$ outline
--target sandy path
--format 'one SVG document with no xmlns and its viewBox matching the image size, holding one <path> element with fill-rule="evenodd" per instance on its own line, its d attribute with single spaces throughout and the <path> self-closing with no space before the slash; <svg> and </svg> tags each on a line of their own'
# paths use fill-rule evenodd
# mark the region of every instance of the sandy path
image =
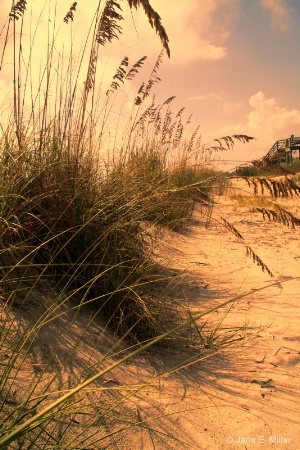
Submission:
<svg viewBox="0 0 300 450">
<path fill-rule="evenodd" d="M 225 322 L 229 325 L 242 325 L 247 322 L 249 327 L 262 327 L 257 331 L 253 330 L 253 339 L 183 370 L 177 375 L 178 391 L 181 401 L 168 404 L 168 410 L 202 406 L 198 410 L 178 415 L 177 437 L 185 439 L 198 449 L 254 449 L 271 448 L 300 450 L 300 316 L 299 312 L 300 292 L 300 280 L 287 281 L 292 277 L 299 276 L 299 264 L 300 252 L 299 231 L 273 223 L 265 223 L 259 213 L 250 214 L 248 208 L 236 208 L 227 196 L 216 200 L 221 214 L 242 233 L 246 241 L 268 266 L 275 276 L 273 280 L 247 257 L 245 249 L 232 234 L 213 224 L 206 228 L 201 222 L 193 226 L 187 235 L 169 237 L 169 246 L 178 249 L 169 262 L 172 267 L 186 269 L 195 279 L 193 300 L 191 305 L 194 312 L 206 307 L 233 297 L 254 288 L 250 295 L 236 302 Z M 254 290 L 272 284 L 276 280 L 278 284 L 259 291 Z M 196 212 L 195 219 L 201 218 Z"/>
<path fill-rule="evenodd" d="M 216 197 L 217 211 L 239 230 L 247 242 L 274 274 L 273 280 L 248 258 L 244 247 L 233 234 L 212 222 L 208 228 L 197 210 L 190 229 L 184 233 L 168 233 L 162 251 L 164 262 L 170 271 L 182 276 L 174 276 L 175 289 L 172 294 L 183 300 L 189 299 L 191 309 L 196 315 L 250 290 L 250 295 L 237 300 L 221 325 L 225 327 L 241 327 L 247 323 L 248 329 L 237 331 L 237 337 L 247 337 L 211 356 L 208 351 L 190 347 L 185 354 L 180 350 L 153 349 L 116 369 L 101 382 L 110 389 L 106 395 L 91 391 L 86 400 L 88 410 L 113 401 L 117 409 L 112 408 L 111 416 L 100 417 L 86 433 L 83 418 L 79 414 L 68 429 L 72 437 L 82 434 L 86 448 L 108 450 L 184 450 L 190 448 L 201 450 L 274 449 L 300 450 L 300 316 L 299 312 L 300 292 L 300 281 L 290 279 L 299 275 L 300 248 L 299 231 L 273 223 L 266 223 L 259 213 L 250 213 L 248 207 L 240 207 L 228 196 Z M 29 389 L 29 384 L 39 376 L 41 368 L 45 367 L 45 382 L 57 372 L 57 390 L 65 382 L 68 387 L 87 364 L 96 363 L 111 347 L 115 339 L 99 327 L 99 323 L 90 320 L 94 313 L 87 308 L 74 316 L 65 304 L 64 314 L 40 332 L 32 357 L 26 363 L 17 386 L 17 396 Z M 125 427 L 128 422 L 128 430 L 114 434 L 112 439 L 99 440 L 97 447 L 88 445 L 90 436 L 100 436 Z M 173 369 L 175 364 L 182 364 L 188 356 L 199 361 L 160 379 L 160 374 Z M 223 318 L 224 309 L 209 315 L 210 327 Z M 56 355 L 51 364 L 46 363 L 48 356 L 43 354 L 47 348 Z M 287 202 L 299 216 L 299 199 Z M 22 324 L 24 312 L 16 310 L 17 324 Z M 68 349 L 76 347 L 71 359 L 68 359 Z M 43 292 L 37 291 L 36 301 L 40 301 Z M 131 424 L 141 421 L 142 425 L 132 428 Z M 150 385 L 139 389 L 142 384 L 152 381 Z M 121 419 L 118 425 L 118 413 Z"/>
</svg>

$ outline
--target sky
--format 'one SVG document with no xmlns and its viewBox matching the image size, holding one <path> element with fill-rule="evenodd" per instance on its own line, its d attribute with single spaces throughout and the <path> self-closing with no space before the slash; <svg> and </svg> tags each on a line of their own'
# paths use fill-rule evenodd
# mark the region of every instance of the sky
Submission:
<svg viewBox="0 0 300 450">
<path fill-rule="evenodd" d="M 300 100 L 299 96 L 300 72 L 299 46 L 300 40 L 300 0 L 171 0 L 150 0 L 151 5 L 160 15 L 170 41 L 171 59 L 165 56 L 159 72 L 161 82 L 155 86 L 156 100 L 162 102 L 172 96 L 177 96 L 172 105 L 174 112 L 185 106 L 187 116 L 193 114 L 192 124 L 199 125 L 203 143 L 211 143 L 214 138 L 235 134 L 245 134 L 256 139 L 252 142 L 244 145 L 237 143 L 232 151 L 221 154 L 229 166 L 238 165 L 243 161 L 250 161 L 264 156 L 276 140 L 286 138 L 293 134 L 300 137 Z M 123 37 L 101 50 L 99 58 L 105 69 L 102 79 L 108 83 L 123 57 L 127 54 L 132 64 L 144 55 L 148 57 L 141 76 L 147 79 L 161 49 L 160 39 L 151 28 L 142 10 L 132 11 L 128 8 L 126 0 L 122 0 L 123 14 Z M 70 51 L 71 32 L 75 43 L 72 48 L 79 48 L 83 42 L 97 4 L 97 0 L 89 0 L 89 9 L 82 0 L 78 0 L 73 25 L 61 25 L 55 48 L 63 45 L 65 55 Z M 44 16 L 49 14 L 46 0 L 28 1 L 26 14 L 40 22 L 31 57 L 37 72 L 31 76 L 37 76 L 41 66 L 40 60 L 47 54 L 42 44 L 47 29 L 54 23 Z M 6 57 L 0 77 L 0 98 L 12 86 L 11 67 L 8 56 L 13 52 L 11 39 L 7 46 Z M 11 3 L 1 1 L 0 6 L 0 43 L 2 48 L 4 40 L 3 26 Z M 57 1 L 56 16 L 63 16 L 72 3 Z M 138 77 L 129 88 L 133 93 L 138 88 L 140 81 Z M 24 27 L 24 37 L 34 34 Z M 51 4 L 53 9 L 56 2 L 52 0 Z"/>
<path fill-rule="evenodd" d="M 293 134 L 300 137 L 300 60 L 299 55 L 300 33 L 300 0 L 197 0 L 173 1 L 171 8 L 169 0 L 152 0 L 152 4 L 160 14 L 170 39 L 171 57 L 170 61 L 165 61 L 161 71 L 162 82 L 159 88 L 162 96 L 176 95 L 178 104 L 186 106 L 187 110 L 193 112 L 194 121 L 200 124 L 203 142 L 209 142 L 213 138 L 235 134 L 246 134 L 255 138 L 254 142 L 244 145 L 236 145 L 234 150 L 221 156 L 229 160 L 246 161 L 262 157 L 278 139 L 286 138 Z"/>
</svg>

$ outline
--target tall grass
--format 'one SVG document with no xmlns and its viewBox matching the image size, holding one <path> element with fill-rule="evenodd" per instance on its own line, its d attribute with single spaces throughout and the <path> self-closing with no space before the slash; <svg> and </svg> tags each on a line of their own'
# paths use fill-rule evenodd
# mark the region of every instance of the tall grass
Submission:
<svg viewBox="0 0 300 450">
<path fill-rule="evenodd" d="M 147 225 L 177 227 L 191 215 L 195 201 L 185 192 L 185 177 L 188 170 L 187 163 L 192 154 L 193 144 L 182 142 L 183 128 L 180 112 L 172 122 L 168 100 L 162 106 L 146 103 L 153 85 L 158 80 L 157 72 L 162 56 L 158 58 L 149 80 L 143 84 L 133 102 L 133 110 L 121 140 L 116 137 L 114 147 L 106 153 L 105 131 L 111 109 L 116 100 L 121 85 L 132 80 L 143 64 L 143 57 L 129 69 L 127 57 L 122 60 L 102 101 L 97 103 L 97 51 L 121 33 L 122 10 L 118 2 L 107 2 L 96 10 L 90 51 L 87 61 L 88 67 L 82 91 L 77 81 L 84 70 L 83 63 L 77 67 L 74 77 L 75 57 L 72 53 L 63 72 L 64 59 L 58 56 L 56 66 L 54 60 L 57 35 L 48 42 L 48 55 L 41 81 L 35 96 L 21 80 L 30 78 L 31 53 L 27 65 L 22 63 L 22 30 L 26 22 L 26 2 L 18 2 L 10 11 L 8 29 L 13 29 L 13 67 L 15 78 L 13 97 L 14 120 L 3 129 L 1 140 L 1 168 L 2 256 L 6 263 L 3 269 L 3 282 L 10 281 L 9 301 L 13 301 L 18 285 L 14 276 L 17 267 L 27 273 L 33 267 L 42 267 L 43 276 L 53 275 L 57 283 L 72 289 L 80 289 L 85 298 L 96 297 L 104 312 L 113 317 L 118 330 L 124 332 L 141 317 L 143 333 L 151 336 L 161 333 L 156 328 L 154 314 L 135 292 L 132 286 L 139 285 L 152 269 L 154 264 L 151 254 L 151 238 Z M 145 2 L 141 2 L 149 19 L 155 17 L 155 27 L 167 49 L 167 40 L 157 15 Z M 68 24 L 76 19 L 75 3 L 63 19 Z M 54 102 L 50 103 L 54 81 L 56 90 Z M 177 160 L 177 148 L 186 148 Z M 155 129 L 150 128 L 155 116 Z M 130 6 L 138 6 L 138 2 L 131 2 Z M 31 103 L 33 107 L 28 111 L 27 106 Z M 34 49 L 34 40 L 29 47 Z"/>
<path fill-rule="evenodd" d="M 75 56 L 72 49 L 67 59 L 55 51 L 61 22 L 71 26 L 78 12 L 75 2 L 60 20 L 56 15 L 47 18 L 55 23 L 48 41 L 45 67 L 41 69 L 37 86 L 32 64 L 35 43 L 33 31 L 27 55 L 23 45 L 29 2 L 23 0 L 13 4 L 8 13 L 7 31 L 1 61 L 1 67 L 11 64 L 13 84 L 11 119 L 1 123 L 0 186 L 1 323 L 0 353 L 5 363 L 0 367 L 1 411 L 0 445 L 15 448 L 86 448 L 115 435 L 119 430 L 142 422 L 131 416 L 124 406 L 132 391 L 114 397 L 115 390 L 106 388 L 104 376 L 139 352 L 158 342 L 171 345 L 175 333 L 190 326 L 196 327 L 202 345 L 196 318 L 190 319 L 186 307 L 164 296 L 143 294 L 144 287 L 166 278 L 154 257 L 153 250 L 165 227 L 178 229 L 190 218 L 196 201 L 204 215 L 210 212 L 210 194 L 215 187 L 222 190 L 221 176 L 208 168 L 208 156 L 199 150 L 201 144 L 197 129 L 187 138 L 183 108 L 174 114 L 171 109 L 172 97 L 159 106 L 151 95 L 153 86 L 159 81 L 157 73 L 162 59 L 160 54 L 149 78 L 137 91 L 132 103 L 132 110 L 124 128 L 113 129 L 113 146 L 109 148 L 108 143 L 110 115 L 124 85 L 130 83 L 143 66 L 146 57 L 141 58 L 129 68 L 128 58 L 124 57 L 102 96 L 96 84 L 99 76 L 98 57 L 100 49 L 120 35 L 123 16 L 120 2 L 110 0 L 97 7 L 83 53 Z M 159 35 L 165 50 L 169 54 L 168 39 L 159 17 L 147 1 L 129 1 L 130 8 L 142 6 L 151 24 Z M 72 365 L 78 348 L 83 348 L 83 362 L 76 371 Z M 99 356 L 94 346 L 103 346 L 107 335 L 114 335 L 112 342 Z M 66 341 L 69 330 L 81 329 L 72 342 Z M 71 369 L 67 379 L 61 378 L 61 367 Z M 108 392 L 100 408 L 96 396 Z M 98 378 L 103 381 L 89 390 L 85 389 Z M 86 344 L 93 332 L 98 336 L 91 345 Z M 48 344 L 41 344 L 43 335 L 48 336 Z M 25 369 L 29 375 L 27 380 L 21 377 Z M 84 419 L 78 428 L 78 415 Z M 26 391 L 19 394 L 23 382 Z M 79 81 L 84 71 L 84 85 Z M 133 346 L 131 354 L 125 347 Z"/>
</svg>

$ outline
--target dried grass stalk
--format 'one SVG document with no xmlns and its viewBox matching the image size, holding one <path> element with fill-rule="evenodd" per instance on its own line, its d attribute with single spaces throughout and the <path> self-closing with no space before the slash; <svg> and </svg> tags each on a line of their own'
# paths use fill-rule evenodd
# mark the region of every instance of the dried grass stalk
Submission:
<svg viewBox="0 0 300 450">
<path fill-rule="evenodd" d="M 300 190 L 300 185 L 296 184 L 294 180 L 286 177 L 284 181 L 271 179 L 270 178 L 258 177 L 242 177 L 247 183 L 249 187 L 253 186 L 254 190 L 254 194 L 258 196 L 258 187 L 260 187 L 260 191 L 263 196 L 266 190 L 271 196 L 275 198 L 282 197 L 292 197 L 295 193 L 295 195 L 299 196 Z"/>
<path fill-rule="evenodd" d="M 113 77 L 113 80 L 111 84 L 110 89 L 107 90 L 106 94 L 108 95 L 115 91 L 119 89 L 120 85 L 124 83 L 125 80 L 132 80 L 138 72 L 138 69 L 142 66 L 145 61 L 147 57 L 145 56 L 141 58 L 132 66 L 128 72 L 125 68 L 129 66 L 129 60 L 127 56 L 125 56 L 123 60 L 121 62 L 116 72 Z"/>
<path fill-rule="evenodd" d="M 163 54 L 163 50 L 159 55 L 153 68 L 152 72 L 148 81 L 146 85 L 143 83 L 139 89 L 138 94 L 135 100 L 135 105 L 140 105 L 149 95 L 152 88 L 154 84 L 159 82 L 162 80 L 157 76 L 157 72 L 162 61 Z"/>
<path fill-rule="evenodd" d="M 97 57 L 96 49 L 94 47 L 91 51 L 90 59 L 89 64 L 87 75 L 85 82 L 85 95 L 87 95 L 92 89 L 94 85 L 96 71 Z"/>
<path fill-rule="evenodd" d="M 300 219 L 295 216 L 291 213 L 278 206 L 277 205 L 278 211 L 278 213 L 274 210 L 264 208 L 256 207 L 251 210 L 254 212 L 258 212 L 262 214 L 265 221 L 267 219 L 270 221 L 272 221 L 280 223 L 287 226 L 291 226 L 293 228 L 297 227 L 295 226 L 300 226 Z"/>
<path fill-rule="evenodd" d="M 239 240 L 244 241 L 244 239 L 243 237 L 235 227 L 231 224 L 223 217 L 221 217 L 221 218 L 226 229 L 227 229 L 239 239 Z"/>
<path fill-rule="evenodd" d="M 196 138 L 200 128 L 200 126 L 197 126 L 197 127 L 193 133 L 188 144 L 187 149 L 189 152 L 192 151 L 194 144 L 194 142 Z"/>
<path fill-rule="evenodd" d="M 102 14 L 99 21 L 96 36 L 96 42 L 101 45 L 104 46 L 108 40 L 111 43 L 114 38 L 118 38 L 118 35 L 122 33 L 122 27 L 117 23 L 122 20 L 123 20 L 123 16 L 116 10 L 123 11 L 119 3 L 113 0 L 108 0 L 105 6 Z"/>
<path fill-rule="evenodd" d="M 267 266 L 260 258 L 252 249 L 250 246 L 246 246 L 247 254 L 247 256 L 251 257 L 253 261 L 254 262 L 260 267 L 261 267 L 263 272 L 267 272 L 271 277 L 274 277 L 273 273 L 270 270 Z"/>
<path fill-rule="evenodd" d="M 163 47 L 166 51 L 168 56 L 170 57 L 169 39 L 165 30 L 161 22 L 161 19 L 158 13 L 153 9 L 148 0 L 128 0 L 130 8 L 135 7 L 136 10 L 140 6 L 142 6 L 152 28 L 154 28 L 161 40 Z"/>
<path fill-rule="evenodd" d="M 218 142 L 219 146 L 216 146 L 212 148 L 215 150 L 220 150 L 222 151 L 227 150 L 231 150 L 234 146 L 234 139 L 239 141 L 243 143 L 247 143 L 254 139 L 256 139 L 255 138 L 245 135 L 242 134 L 240 135 L 225 136 L 217 139 L 214 139 L 214 141 Z M 224 144 L 226 145 L 224 147 L 223 143 Z"/>
<path fill-rule="evenodd" d="M 263 272 L 267 272 L 271 277 L 275 277 L 271 271 L 268 267 L 261 259 L 253 250 L 250 246 L 246 244 L 244 238 L 234 226 L 228 222 L 225 218 L 221 217 L 221 218 L 226 229 L 227 229 L 232 233 L 245 245 L 247 253 L 247 256 L 251 257 L 254 263 L 255 262 L 261 268 Z"/>
<path fill-rule="evenodd" d="M 157 119 L 156 118 L 157 107 L 155 107 L 155 97 L 154 97 L 150 106 L 147 108 L 145 110 L 141 115 L 137 122 L 136 123 L 134 128 L 139 128 L 141 132 L 141 134 L 143 134 L 145 130 L 145 125 L 146 123 L 149 118 L 153 119 Z"/>
<path fill-rule="evenodd" d="M 126 69 L 123 67 L 128 67 L 129 61 L 128 57 L 126 55 L 123 60 L 121 62 L 116 72 L 113 77 L 113 80 L 111 84 L 110 89 L 105 93 L 108 95 L 119 88 L 121 83 L 122 84 L 123 84 L 126 77 L 127 73 Z"/>
<path fill-rule="evenodd" d="M 128 80 L 132 80 L 138 72 L 138 69 L 141 68 L 147 58 L 147 56 L 143 56 L 145 57 L 140 58 L 131 68 L 128 72 L 126 76 L 127 81 Z"/>
</svg>

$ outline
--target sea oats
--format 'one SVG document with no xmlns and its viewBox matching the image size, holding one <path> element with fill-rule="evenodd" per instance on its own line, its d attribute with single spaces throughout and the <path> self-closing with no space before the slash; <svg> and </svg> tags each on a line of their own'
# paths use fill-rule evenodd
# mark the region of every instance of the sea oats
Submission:
<svg viewBox="0 0 300 450">
<path fill-rule="evenodd" d="M 147 56 L 143 56 L 145 57 L 140 58 L 131 68 L 128 72 L 126 76 L 127 81 L 128 80 L 132 80 L 138 72 L 138 69 L 141 68 L 147 58 Z"/>
<path fill-rule="evenodd" d="M 244 244 L 247 252 L 247 256 L 251 257 L 254 263 L 255 262 L 263 271 L 267 272 L 271 277 L 275 276 L 273 274 L 268 267 L 261 259 L 246 242 L 244 238 L 238 230 L 223 217 L 221 217 L 221 218 L 226 229 L 227 229 L 232 233 L 233 233 L 236 238 L 243 244 Z"/>
<path fill-rule="evenodd" d="M 138 6 L 142 6 L 149 21 L 151 27 L 155 29 L 160 38 L 164 48 L 166 51 L 168 56 L 170 57 L 169 39 L 165 30 L 161 22 L 161 19 L 158 13 L 153 9 L 148 0 L 128 0 L 129 5 L 132 9 L 132 7 L 138 8 Z"/>
<path fill-rule="evenodd" d="M 118 35 L 122 33 L 122 27 L 117 23 L 123 20 L 123 16 L 119 13 L 123 11 L 119 3 L 113 0 L 108 0 L 105 6 L 102 14 L 99 21 L 97 29 L 96 40 L 97 43 L 103 46 L 108 42 L 112 42 L 113 38 L 118 38 Z"/>
<path fill-rule="evenodd" d="M 107 96 L 110 92 L 111 93 L 119 88 L 121 83 L 123 84 L 126 77 L 127 73 L 126 69 L 123 67 L 128 67 L 129 61 L 127 56 L 125 56 L 123 60 L 121 62 L 116 72 L 113 77 L 113 80 L 111 84 L 110 89 L 106 92 Z"/>
<path fill-rule="evenodd" d="M 69 22 L 69 20 L 73 21 L 74 19 L 74 13 L 76 10 L 77 2 L 74 2 L 70 8 L 68 12 L 64 18 L 63 20 L 67 25 Z"/>
<path fill-rule="evenodd" d="M 9 13 L 10 20 L 19 20 L 20 17 L 22 17 L 26 9 L 27 4 L 27 0 L 19 0 L 16 4 L 16 5 L 12 7 L 10 14 Z"/>
</svg>

